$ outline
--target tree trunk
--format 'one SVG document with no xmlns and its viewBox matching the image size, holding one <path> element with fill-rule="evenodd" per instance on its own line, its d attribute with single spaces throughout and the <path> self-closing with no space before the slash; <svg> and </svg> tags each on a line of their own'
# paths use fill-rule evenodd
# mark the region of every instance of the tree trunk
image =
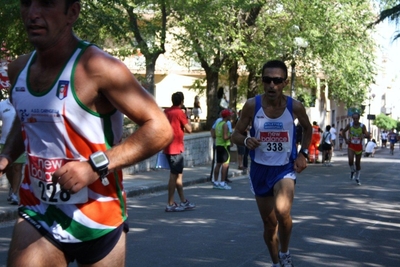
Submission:
<svg viewBox="0 0 400 267">
<path fill-rule="evenodd" d="M 256 78 L 256 73 L 257 73 L 254 69 L 250 69 L 249 71 L 248 80 L 248 86 L 247 97 L 248 99 L 253 97 L 257 95 L 258 93 L 258 82 L 259 80 L 257 76 Z"/>
<path fill-rule="evenodd" d="M 155 92 L 155 86 L 154 82 L 155 72 L 156 60 L 158 59 L 148 59 L 148 57 L 146 57 L 146 81 L 144 85 L 143 83 L 143 87 L 151 94 L 155 97 L 156 97 Z"/>
<path fill-rule="evenodd" d="M 235 110 L 236 111 L 237 104 L 238 80 L 239 76 L 237 71 L 238 69 L 238 64 L 237 60 L 233 60 L 232 64 L 229 69 L 229 91 L 230 93 L 229 98 L 230 108 Z"/>
<path fill-rule="evenodd" d="M 217 96 L 219 77 L 219 72 L 214 70 L 214 68 L 208 68 L 206 69 L 207 90 L 206 88 L 207 100 L 207 113 L 206 130 L 210 130 L 212 126 L 215 121 L 219 116 L 218 111 L 219 113 L 219 100 Z"/>
</svg>

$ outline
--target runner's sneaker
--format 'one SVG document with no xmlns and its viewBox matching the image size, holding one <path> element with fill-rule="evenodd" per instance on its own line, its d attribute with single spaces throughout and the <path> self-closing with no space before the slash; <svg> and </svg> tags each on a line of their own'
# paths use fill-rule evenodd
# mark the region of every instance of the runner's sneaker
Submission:
<svg viewBox="0 0 400 267">
<path fill-rule="evenodd" d="M 220 184 L 218 188 L 218 189 L 225 190 L 229 190 L 232 188 L 227 184 L 226 183 L 223 185 Z"/>
<path fill-rule="evenodd" d="M 191 210 L 195 208 L 196 206 L 195 204 L 190 202 L 187 199 L 186 202 L 182 202 L 180 203 L 180 207 L 183 207 L 185 211 L 186 210 Z"/>
<path fill-rule="evenodd" d="M 359 185 L 361 185 L 360 181 L 358 180 L 360 179 L 356 179 L 356 183 Z"/>
<path fill-rule="evenodd" d="M 172 205 L 167 205 L 165 209 L 166 212 L 180 212 L 185 210 L 185 208 L 181 206 L 179 206 L 175 203 Z"/>
<path fill-rule="evenodd" d="M 10 201 L 12 205 L 18 205 L 19 201 L 18 197 L 17 197 L 13 192 L 10 197 Z"/>
<path fill-rule="evenodd" d="M 8 195 L 7 200 L 9 202 L 11 202 L 12 198 L 11 200 L 12 189 L 10 186 Z"/>
<path fill-rule="evenodd" d="M 279 257 L 280 263 L 282 267 L 294 267 L 294 265 L 293 265 L 290 253 L 288 254 L 282 254 L 280 251 L 279 253 Z"/>
<path fill-rule="evenodd" d="M 354 173 L 356 173 L 352 171 L 351 174 L 350 179 L 353 180 L 354 178 Z"/>
<path fill-rule="evenodd" d="M 219 188 L 220 186 L 218 183 L 214 182 L 213 183 L 213 189 L 221 189 Z"/>
</svg>

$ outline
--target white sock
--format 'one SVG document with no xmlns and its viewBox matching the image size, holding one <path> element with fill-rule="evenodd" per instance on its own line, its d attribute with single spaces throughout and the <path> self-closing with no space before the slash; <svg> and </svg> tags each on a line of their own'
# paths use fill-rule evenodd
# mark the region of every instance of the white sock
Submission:
<svg viewBox="0 0 400 267">
<path fill-rule="evenodd" d="M 355 177 L 358 181 L 360 178 L 360 170 L 357 170 L 355 176 Z"/>
<path fill-rule="evenodd" d="M 354 165 L 350 165 L 350 168 L 351 172 L 355 172 Z"/>
<path fill-rule="evenodd" d="M 288 251 L 284 253 L 280 252 L 279 251 L 279 256 L 288 255 L 289 255 L 289 249 Z"/>
<path fill-rule="evenodd" d="M 221 182 L 220 183 L 221 186 L 225 186 L 225 181 Z"/>
<path fill-rule="evenodd" d="M 276 264 L 273 263 L 271 267 L 281 267 L 280 263 L 274 263 Z"/>
</svg>

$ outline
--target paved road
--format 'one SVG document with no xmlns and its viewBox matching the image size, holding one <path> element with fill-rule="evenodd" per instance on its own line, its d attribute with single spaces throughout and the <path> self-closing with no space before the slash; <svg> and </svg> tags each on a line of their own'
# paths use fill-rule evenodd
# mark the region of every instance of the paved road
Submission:
<svg viewBox="0 0 400 267">
<path fill-rule="evenodd" d="M 332 167 L 325 167 L 320 164 L 314 164 L 298 177 L 295 200 L 292 211 L 294 224 L 290 250 L 296 267 L 316 266 L 387 267 L 400 267 L 400 255 L 398 251 L 400 247 L 400 177 L 399 173 L 400 153 L 398 147 L 394 156 L 389 155 L 388 150 L 383 149 L 378 151 L 375 158 L 362 158 L 361 186 L 350 180 L 346 156 L 336 156 Z M 262 225 L 246 177 L 241 176 L 233 178 L 232 190 L 227 191 L 211 189 L 211 183 L 205 182 L 184 188 L 188 198 L 199 206 L 194 211 L 178 213 L 165 213 L 164 209 L 167 196 L 164 190 L 130 198 L 128 200 L 130 230 L 128 240 L 127 266 L 144 267 L 151 266 L 227 266 L 249 267 L 270 266 L 269 256 L 262 239 Z M 3 223 L 0 229 L 0 266 L 5 266 L 5 259 L 12 228 L 9 223 Z M 189 169 L 186 174 L 188 178 L 192 173 Z"/>
</svg>

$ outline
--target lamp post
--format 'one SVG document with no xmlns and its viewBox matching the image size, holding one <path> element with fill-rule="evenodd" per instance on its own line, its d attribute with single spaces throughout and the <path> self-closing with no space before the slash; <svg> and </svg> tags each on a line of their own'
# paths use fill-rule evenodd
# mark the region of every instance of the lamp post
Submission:
<svg viewBox="0 0 400 267">
<path fill-rule="evenodd" d="M 300 48 L 307 48 L 308 46 L 308 42 L 304 39 L 301 37 L 295 37 L 294 40 L 294 45 L 295 47 L 291 64 L 291 79 L 290 96 L 293 97 L 295 92 L 295 86 L 296 68 L 295 70 L 296 64 L 296 56 Z"/>
<path fill-rule="evenodd" d="M 369 100 L 368 107 L 369 107 L 367 119 L 368 119 L 368 132 L 371 133 L 370 122 L 372 118 L 371 117 L 371 113 L 370 109 L 371 105 L 371 99 L 372 101 L 375 97 L 375 94 L 372 93 L 371 95 L 371 91 L 373 90 L 369 89 L 369 94 L 370 92 L 368 99 Z"/>
</svg>

